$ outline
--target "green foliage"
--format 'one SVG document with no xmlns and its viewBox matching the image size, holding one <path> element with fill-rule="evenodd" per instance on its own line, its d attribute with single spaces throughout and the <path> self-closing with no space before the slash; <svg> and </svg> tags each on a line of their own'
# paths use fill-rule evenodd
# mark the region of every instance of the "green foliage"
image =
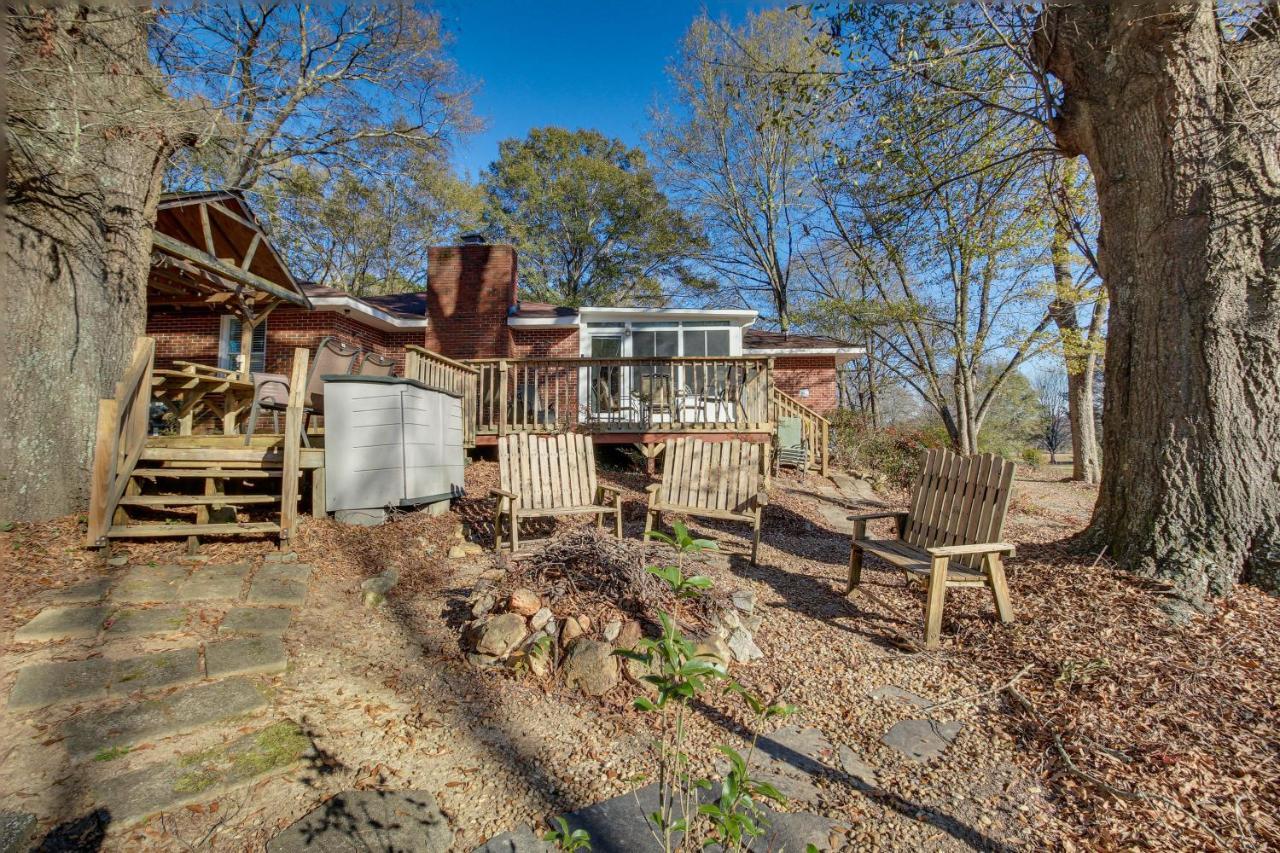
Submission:
<svg viewBox="0 0 1280 853">
<path fill-rule="evenodd" d="M 864 468 L 883 474 L 894 486 L 909 488 L 918 477 L 923 453 L 927 448 L 947 446 L 946 436 L 917 429 L 891 426 L 877 429 L 870 426 L 867 419 L 848 411 L 838 411 L 832 422 L 832 441 L 837 462 L 845 467 Z"/>
<path fill-rule="evenodd" d="M 499 144 L 499 156 L 482 177 L 486 197 L 485 220 L 493 235 L 514 242 L 521 254 L 521 288 L 530 298 L 569 306 L 660 304 L 671 286 L 704 287 L 704 283 L 691 272 L 685 260 L 704 246 L 696 226 L 661 193 L 644 154 L 592 129 L 534 128 L 524 140 L 508 139 Z"/>
<path fill-rule="evenodd" d="M 562 817 L 556 816 L 554 828 L 543 836 L 543 840 L 554 844 L 567 853 L 582 850 L 590 851 L 592 849 L 589 832 L 580 828 L 571 831 L 566 820 Z"/>
<path fill-rule="evenodd" d="M 715 798 L 702 803 L 703 793 L 712 790 L 712 781 L 692 778 L 690 756 L 685 750 L 685 721 L 689 703 L 715 683 L 724 684 L 724 691 L 741 696 L 760 722 L 793 714 L 796 709 L 789 704 L 763 702 L 730 678 L 723 662 L 712 655 L 698 653 L 696 645 L 683 635 L 674 616 L 660 611 L 661 635 L 640 640 L 633 649 L 614 651 L 617 656 L 642 663 L 650 672 L 641 679 L 653 688 L 653 697 L 642 696 L 634 700 L 635 709 L 658 715 L 661 738 L 657 747 L 659 807 L 648 816 L 654 836 L 664 851 L 717 844 L 725 851 L 742 851 L 766 830 L 763 801 L 785 802 L 784 796 L 771 785 L 752 778 L 749 767 L 756 741 L 745 756 L 726 746 L 719 747 L 731 765 Z M 693 538 L 683 524 L 676 523 L 673 535 L 650 535 L 675 547 L 678 565 L 649 568 L 650 573 L 666 582 L 678 600 L 698 596 L 711 586 L 710 578 L 682 574 L 683 557 L 715 545 L 711 541 Z"/>
<path fill-rule="evenodd" d="M 1022 449 L 1021 460 L 1026 464 L 1034 468 L 1039 468 L 1043 460 L 1040 451 L 1033 447 L 1028 446 Z"/>
</svg>

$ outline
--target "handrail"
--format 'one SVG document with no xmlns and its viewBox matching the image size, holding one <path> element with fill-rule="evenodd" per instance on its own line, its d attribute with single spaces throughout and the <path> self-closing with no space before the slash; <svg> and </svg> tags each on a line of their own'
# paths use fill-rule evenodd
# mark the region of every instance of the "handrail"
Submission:
<svg viewBox="0 0 1280 853">
<path fill-rule="evenodd" d="M 474 447 L 477 424 L 478 385 L 480 370 L 426 349 L 415 345 L 406 345 L 404 376 L 434 387 L 438 387 L 459 395 L 462 401 L 463 447 Z"/>
<path fill-rule="evenodd" d="M 829 449 L 830 421 L 816 411 L 775 387 L 772 392 L 771 416 L 775 423 L 783 416 L 799 417 L 806 440 L 814 458 L 811 465 L 815 462 L 822 476 L 827 476 L 829 468 Z"/>
<path fill-rule="evenodd" d="M 478 373 L 478 370 L 464 363 L 439 354 L 416 345 L 406 345 L 405 349 L 421 356 L 455 368 L 461 371 L 473 374 Z"/>
<path fill-rule="evenodd" d="M 120 382 L 116 383 L 114 397 L 99 401 L 94 457 L 90 490 L 90 505 L 87 521 L 86 544 L 91 547 L 104 546 L 110 525 L 146 443 L 149 422 L 155 343 L 153 338 L 140 336 L 135 343 L 129 364 Z"/>
</svg>

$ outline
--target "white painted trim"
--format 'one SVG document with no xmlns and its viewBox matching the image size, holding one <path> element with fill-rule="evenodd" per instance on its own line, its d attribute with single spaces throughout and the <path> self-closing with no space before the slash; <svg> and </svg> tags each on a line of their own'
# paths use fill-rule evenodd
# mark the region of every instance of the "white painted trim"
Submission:
<svg viewBox="0 0 1280 853">
<path fill-rule="evenodd" d="M 758 348 L 743 348 L 743 356 L 813 356 L 830 355 L 851 357 L 865 355 L 866 351 L 863 347 L 826 347 L 822 348 L 796 348 L 780 349 Z"/>
<path fill-rule="evenodd" d="M 322 297 L 311 297 L 311 302 L 316 310 L 339 308 L 349 314 L 353 311 L 361 315 L 358 320 L 382 329 L 393 331 L 407 329 L 424 329 L 428 327 L 428 319 L 408 319 L 394 315 L 348 296 L 326 296 Z"/>
<path fill-rule="evenodd" d="M 744 326 L 754 323 L 758 316 L 758 312 L 747 309 L 695 309 L 673 308 L 622 308 L 583 306 L 579 311 L 580 322 L 607 322 L 611 320 L 650 321 L 658 322 L 667 319 L 684 321 L 701 319 L 706 320 L 723 320 L 736 321 Z"/>
<path fill-rule="evenodd" d="M 508 316 L 507 325 L 513 327 L 578 327 L 580 323 L 577 315 L 562 315 L 564 316 L 549 317 L 527 318 Z"/>
</svg>

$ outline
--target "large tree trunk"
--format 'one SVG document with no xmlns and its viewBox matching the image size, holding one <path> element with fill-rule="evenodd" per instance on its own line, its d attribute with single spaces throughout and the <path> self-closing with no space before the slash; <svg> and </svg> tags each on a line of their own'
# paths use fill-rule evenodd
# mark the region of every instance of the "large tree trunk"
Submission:
<svg viewBox="0 0 1280 853">
<path fill-rule="evenodd" d="M 111 395 L 137 336 L 144 328 L 151 229 L 163 166 L 175 123 L 172 106 L 147 57 L 146 28 L 153 14 L 149 7 L 121 5 L 94 11 L 68 6 L 10 8 L 7 22 L 10 57 L 5 75 L 9 98 L 6 137 L 10 153 L 4 245 L 7 273 L 3 288 L 5 401 L 0 419 L 0 521 L 41 519 L 76 511 L 84 502 L 99 397 Z"/>
<path fill-rule="evenodd" d="M 1242 578 L 1276 588 L 1280 579 L 1280 73 L 1280 14 L 1273 3 L 1243 38 L 1229 42 L 1219 33 L 1212 2 L 1122 2 L 1062 5 L 1047 10 L 1036 38 L 1037 58 L 1063 83 L 1064 97 L 1055 132 L 1064 152 L 1086 156 L 1093 170 L 1101 212 L 1100 262 L 1110 297 L 1104 409 L 1104 471 L 1093 527 L 1112 557 L 1131 570 L 1173 582 L 1183 599 L 1200 607 Z"/>
<path fill-rule="evenodd" d="M 1068 385 L 1068 416 L 1070 424 L 1073 459 L 1073 480 L 1094 484 L 1099 482 L 1101 470 L 1094 421 L 1094 404 L 1093 391 L 1096 356 L 1093 350 L 1092 330 L 1081 330 L 1078 317 L 1078 303 L 1070 263 L 1070 233 L 1060 216 L 1055 224 L 1051 253 L 1055 282 L 1055 292 L 1050 311 L 1059 332 Z M 1051 464 L 1056 454 L 1051 451 Z"/>
</svg>

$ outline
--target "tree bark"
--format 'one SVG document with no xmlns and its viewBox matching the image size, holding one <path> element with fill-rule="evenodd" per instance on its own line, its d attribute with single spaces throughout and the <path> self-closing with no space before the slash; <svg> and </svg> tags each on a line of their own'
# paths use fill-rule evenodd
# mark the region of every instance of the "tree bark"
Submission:
<svg viewBox="0 0 1280 853">
<path fill-rule="evenodd" d="M 1038 61 L 1062 82 L 1064 94 L 1054 131 L 1065 154 L 1084 154 L 1093 170 L 1101 212 L 1100 263 L 1110 297 L 1104 407 L 1104 467 L 1092 530 L 1121 566 L 1172 583 L 1183 601 L 1202 607 L 1243 579 L 1276 589 L 1280 580 L 1280 73 L 1280 13 L 1271 2 L 1242 38 L 1221 34 L 1212 2 L 1117 2 L 1052 6 L 1044 14 L 1034 42 Z"/>
<path fill-rule="evenodd" d="M 136 338 L 144 329 L 151 232 L 163 168 L 176 122 L 169 98 L 148 59 L 146 29 L 154 13 L 144 5 L 86 8 L 36 5 L 9 9 L 8 118 L 5 137 L 10 151 L 4 253 L 8 271 L 3 291 L 5 399 L 0 424 L 0 520 L 37 520 L 80 510 L 88 484 L 98 399 L 112 394 Z"/>
<path fill-rule="evenodd" d="M 1095 429 L 1093 388 L 1096 365 L 1092 327 L 1087 333 L 1081 329 L 1078 317 L 1078 302 L 1070 265 L 1070 232 L 1060 217 L 1055 223 L 1051 252 L 1055 283 L 1055 291 L 1050 313 L 1058 329 L 1067 377 L 1068 416 L 1070 424 L 1073 461 L 1072 480 L 1095 484 L 1100 480 L 1100 463 Z M 1056 454 L 1051 450 L 1051 464 Z"/>
</svg>

